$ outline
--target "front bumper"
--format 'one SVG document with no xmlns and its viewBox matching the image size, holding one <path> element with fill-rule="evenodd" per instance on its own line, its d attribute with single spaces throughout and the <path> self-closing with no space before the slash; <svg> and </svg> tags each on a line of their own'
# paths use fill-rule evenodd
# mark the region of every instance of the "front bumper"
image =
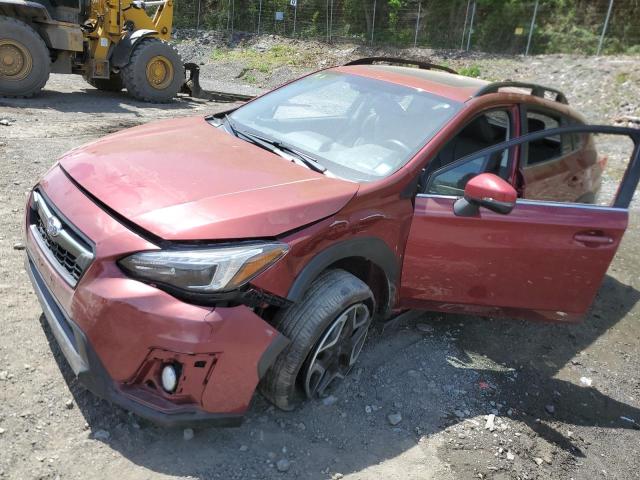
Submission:
<svg viewBox="0 0 640 480">
<path fill-rule="evenodd" d="M 123 394 L 109 376 L 101 362 L 82 331 L 72 320 L 67 317 L 47 288 L 45 283 L 30 258 L 27 257 L 26 266 L 30 278 L 48 324 L 62 352 L 79 381 L 91 392 L 121 407 L 155 423 L 166 427 L 181 426 L 209 425 L 216 426 L 237 426 L 242 422 L 243 414 L 210 413 L 198 408 L 189 408 L 179 413 L 166 413 L 138 402 Z"/>
<path fill-rule="evenodd" d="M 248 408 L 259 379 L 289 341 L 245 306 L 215 309 L 187 304 L 158 289 L 125 277 L 115 264 L 116 259 L 134 251 L 149 249 L 150 244 L 118 223 L 87 198 L 59 170 L 55 169 L 45 177 L 40 188 L 49 200 L 63 210 L 67 220 L 90 238 L 95 246 L 95 259 L 74 287 L 65 282 L 30 230 L 26 228 L 27 261 L 26 268 L 51 330 L 61 350 L 78 379 L 92 392 L 142 417 L 164 426 L 208 425 L 231 426 L 239 424 Z M 178 389 L 172 394 L 166 393 L 154 379 L 162 362 L 179 362 L 182 368 Z"/>
</svg>

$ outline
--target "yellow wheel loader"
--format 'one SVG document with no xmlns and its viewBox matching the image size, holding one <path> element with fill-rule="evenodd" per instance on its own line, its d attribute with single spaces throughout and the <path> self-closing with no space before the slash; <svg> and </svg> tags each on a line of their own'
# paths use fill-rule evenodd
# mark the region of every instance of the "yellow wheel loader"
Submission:
<svg viewBox="0 0 640 480">
<path fill-rule="evenodd" d="M 34 0 L 0 0 L 0 96 L 28 97 L 37 93 L 43 88 L 51 73 L 81 74 L 89 84 L 101 90 L 120 91 L 124 88 L 135 99 L 151 102 L 168 102 L 180 91 L 197 97 L 226 101 L 248 100 L 248 96 L 203 91 L 199 85 L 199 67 L 193 63 L 184 65 L 177 50 L 169 43 L 173 16 L 173 0 Z M 185 82 L 186 72 L 190 78 Z"/>
</svg>

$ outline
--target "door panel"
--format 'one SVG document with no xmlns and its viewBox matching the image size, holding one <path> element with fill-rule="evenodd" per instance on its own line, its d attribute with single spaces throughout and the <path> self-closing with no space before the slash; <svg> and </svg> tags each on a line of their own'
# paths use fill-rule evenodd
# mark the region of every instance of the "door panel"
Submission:
<svg viewBox="0 0 640 480">
<path fill-rule="evenodd" d="M 405 253 L 400 295 L 406 308 L 428 308 L 494 314 L 499 314 L 501 309 L 510 315 L 570 321 L 578 317 L 588 309 L 615 253 L 627 225 L 627 210 L 520 201 L 509 215 L 502 215 L 482 209 L 479 217 L 459 217 L 452 214 L 455 197 L 426 196 L 416 197 L 414 216 Z M 582 236 L 593 238 L 593 242 L 580 241 Z M 599 239 L 612 239 L 602 244 L 598 243 Z"/>
<path fill-rule="evenodd" d="M 625 128 L 586 126 L 570 126 L 530 134 L 486 149 L 434 172 L 427 180 L 427 190 L 440 179 L 461 171 L 457 187 L 463 189 L 472 175 L 466 175 L 464 165 L 509 149 L 517 157 L 516 152 L 526 150 L 526 143 L 551 135 L 576 134 L 592 135 L 596 134 L 619 135 L 631 140 L 631 151 L 625 156 L 616 155 L 609 162 L 613 168 L 609 174 L 598 173 L 593 185 L 604 182 L 606 191 L 616 192 L 609 199 L 612 206 L 519 199 L 511 212 L 505 215 L 478 208 L 455 215 L 453 207 L 459 197 L 431 193 L 416 195 L 414 213 L 405 251 L 400 290 L 400 304 L 406 308 L 421 308 L 492 315 L 572 321 L 577 319 L 587 311 L 615 254 L 627 226 L 629 205 L 640 177 L 640 131 Z M 620 142 L 608 143 L 616 149 Z"/>
</svg>

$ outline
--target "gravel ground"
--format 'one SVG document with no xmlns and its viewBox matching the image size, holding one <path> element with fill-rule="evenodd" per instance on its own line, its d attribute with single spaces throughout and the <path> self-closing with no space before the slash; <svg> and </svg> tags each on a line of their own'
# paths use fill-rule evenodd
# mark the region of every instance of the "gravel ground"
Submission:
<svg viewBox="0 0 640 480">
<path fill-rule="evenodd" d="M 21 240 L 21 219 L 26 192 L 63 152 L 113 131 L 161 118 L 225 110 L 228 106 L 183 98 L 169 105 L 145 105 L 120 95 L 98 92 L 77 77 L 53 76 L 42 96 L 29 100 L 0 100 L 0 134 L 0 246 L 0 307 L 4 313 L 0 350 L 0 478 L 23 479 L 154 478 L 242 479 L 246 478 L 525 479 L 626 479 L 639 478 L 640 381 L 639 268 L 640 211 L 632 209 L 629 230 L 587 319 L 580 325 L 553 325 L 449 315 L 421 314 L 398 322 L 393 328 L 378 329 L 365 347 L 358 368 L 332 398 L 310 403 L 291 413 L 277 411 L 257 395 L 244 426 L 234 429 L 165 430 L 152 426 L 91 395 L 75 382 L 49 332 L 41 327 L 42 315 L 23 268 L 23 252 L 14 248 Z M 454 67 L 477 65 L 485 78 L 535 80 L 567 91 L 570 101 L 594 123 L 632 123 L 638 114 L 640 62 L 631 56 L 599 59 L 563 56 L 510 58 L 410 50 L 384 53 L 419 55 L 446 60 Z M 178 44 L 184 57 L 202 62 L 205 87 L 232 91 L 259 92 L 319 66 L 377 52 L 351 46 L 289 43 L 308 53 L 306 65 L 285 65 L 243 85 L 241 62 L 210 60 L 210 48 L 221 44 L 215 35 L 203 34 L 197 41 L 183 40 Z M 257 45 L 266 49 L 280 40 L 264 36 Z"/>
</svg>

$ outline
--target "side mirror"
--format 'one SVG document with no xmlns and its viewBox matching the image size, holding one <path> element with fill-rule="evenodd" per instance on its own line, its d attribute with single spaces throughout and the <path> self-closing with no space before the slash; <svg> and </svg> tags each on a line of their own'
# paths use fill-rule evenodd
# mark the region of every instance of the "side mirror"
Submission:
<svg viewBox="0 0 640 480">
<path fill-rule="evenodd" d="M 464 192 L 464 197 L 456 201 L 454 205 L 454 213 L 458 216 L 477 216 L 479 212 L 479 207 L 483 207 L 500 214 L 507 214 L 511 212 L 515 206 L 517 197 L 517 192 L 512 186 L 501 178 L 491 173 L 484 173 L 476 176 L 467 182 Z"/>
</svg>

